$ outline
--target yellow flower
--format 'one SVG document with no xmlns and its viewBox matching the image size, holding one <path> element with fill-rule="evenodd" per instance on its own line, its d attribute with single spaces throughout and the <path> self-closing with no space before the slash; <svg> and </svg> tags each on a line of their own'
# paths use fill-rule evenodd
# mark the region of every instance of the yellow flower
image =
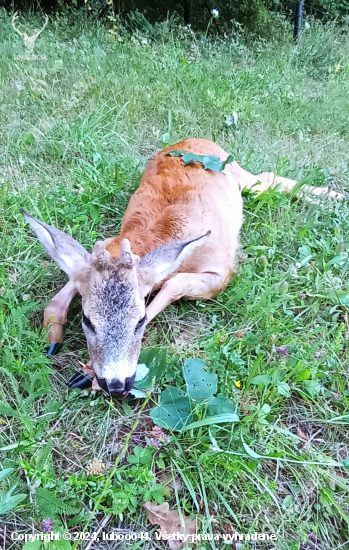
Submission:
<svg viewBox="0 0 349 550">
<path fill-rule="evenodd" d="M 236 380 L 235 385 L 237 388 L 241 388 L 241 381 L 237 381 Z"/>
<path fill-rule="evenodd" d="M 92 10 L 92 7 L 89 7 L 88 9 L 89 11 Z"/>
<path fill-rule="evenodd" d="M 336 72 L 334 73 L 338 73 L 340 69 L 340 64 L 337 64 L 334 70 Z"/>
</svg>

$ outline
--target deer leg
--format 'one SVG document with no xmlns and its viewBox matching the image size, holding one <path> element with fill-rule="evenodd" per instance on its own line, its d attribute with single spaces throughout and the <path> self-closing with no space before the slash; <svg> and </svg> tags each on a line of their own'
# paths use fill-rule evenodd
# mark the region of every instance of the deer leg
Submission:
<svg viewBox="0 0 349 550">
<path fill-rule="evenodd" d="M 147 323 L 174 301 L 183 297 L 192 300 L 203 298 L 213 298 L 222 290 L 226 288 L 229 278 L 213 273 L 178 273 L 164 283 L 160 291 L 146 309 Z"/>
<path fill-rule="evenodd" d="M 51 344 L 55 344 L 63 342 L 63 326 L 66 321 L 68 309 L 73 298 L 78 292 L 76 285 L 70 281 L 53 297 L 51 304 L 44 309 L 44 327 L 51 325 L 50 333 L 48 339 Z"/>
<path fill-rule="evenodd" d="M 256 175 L 251 174 L 242 168 L 234 161 L 224 169 L 229 171 L 238 182 L 242 190 L 245 188 L 255 191 L 259 194 L 263 192 L 270 187 L 272 188 L 281 183 L 281 192 L 291 192 L 296 185 L 298 181 L 276 175 L 272 172 L 266 172 Z M 317 187 L 305 185 L 300 189 L 300 193 L 304 192 L 310 195 L 319 196 L 327 196 L 331 199 L 338 199 L 343 198 L 343 194 L 333 191 L 326 187 Z"/>
</svg>

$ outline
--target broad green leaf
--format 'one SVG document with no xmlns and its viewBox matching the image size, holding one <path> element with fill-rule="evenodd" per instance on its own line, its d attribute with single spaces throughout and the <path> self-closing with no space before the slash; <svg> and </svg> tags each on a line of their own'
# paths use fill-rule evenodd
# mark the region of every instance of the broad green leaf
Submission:
<svg viewBox="0 0 349 550">
<path fill-rule="evenodd" d="M 207 406 L 207 417 L 211 417 L 220 415 L 225 414 L 232 414 L 236 413 L 236 408 L 234 404 L 227 398 L 221 394 L 220 394 L 215 397 L 213 396 L 208 399 Z"/>
<path fill-rule="evenodd" d="M 205 362 L 200 359 L 190 359 L 185 361 L 183 369 L 183 377 L 187 385 L 187 393 L 190 398 L 198 401 L 202 401 L 211 397 L 217 390 L 217 374 L 208 371 Z"/>
<path fill-rule="evenodd" d="M 162 137 L 162 141 L 165 146 L 167 146 L 169 142 L 170 138 L 170 134 L 167 132 L 168 133 L 164 133 Z"/>
<path fill-rule="evenodd" d="M 25 499 L 27 495 L 25 494 L 18 494 L 12 495 L 13 492 L 17 486 L 18 485 L 15 485 L 10 488 L 10 490 L 5 493 L 2 493 L 2 496 L 0 498 L 0 515 L 5 513 L 16 508 L 17 505 Z"/>
<path fill-rule="evenodd" d="M 217 156 L 211 155 L 212 156 L 207 156 L 203 158 L 202 162 L 205 168 L 214 171 L 221 172 L 223 169 L 223 163 Z"/>
<path fill-rule="evenodd" d="M 331 265 L 342 264 L 348 261 L 348 255 L 341 255 L 333 258 L 326 264 L 326 268 L 330 267 Z"/>
<path fill-rule="evenodd" d="M 37 539 L 36 539 L 32 541 L 27 541 L 24 545 L 22 549 L 23 550 L 40 550 L 42 546 L 42 541 Z"/>
<path fill-rule="evenodd" d="M 321 386 L 317 380 L 305 380 L 302 385 L 304 390 L 312 397 L 318 395 L 321 390 Z"/>
<path fill-rule="evenodd" d="M 34 142 L 35 139 L 33 134 L 28 132 L 26 132 L 22 134 L 22 137 L 20 143 L 23 146 L 27 147 L 31 146 Z"/>
<path fill-rule="evenodd" d="M 199 421 L 196 421 L 182 428 L 181 432 L 194 428 L 198 428 L 204 426 L 216 424 L 227 423 L 232 423 L 239 422 L 239 418 L 237 414 L 228 414 L 230 413 L 226 414 L 218 415 L 214 417 L 207 417 Z"/>
<path fill-rule="evenodd" d="M 290 389 L 289 385 L 285 382 L 282 382 L 282 381 L 278 383 L 277 387 L 278 393 L 286 397 L 289 397 L 290 395 Z"/>
<path fill-rule="evenodd" d="M 133 396 L 134 398 L 139 399 L 144 399 L 147 395 L 148 394 L 144 391 L 140 390 L 136 388 L 132 388 L 129 392 L 129 394 Z"/>
<path fill-rule="evenodd" d="M 185 165 L 189 164 L 193 162 L 201 162 L 202 164 L 204 157 L 205 159 L 205 155 L 198 155 L 194 153 L 190 152 L 189 152 L 185 154 L 182 159 L 184 164 Z"/>
<path fill-rule="evenodd" d="M 54 548 L 58 550 L 71 550 L 71 545 L 69 541 L 64 539 L 62 536 L 61 536 L 59 540 L 57 540 L 53 541 Z"/>
<path fill-rule="evenodd" d="M 309 368 L 307 368 L 303 370 L 295 377 L 294 382 L 300 381 L 304 381 L 309 379 L 311 375 L 311 372 Z"/>
<path fill-rule="evenodd" d="M 249 382 L 252 384 L 258 385 L 263 384 L 261 385 L 267 386 L 272 383 L 271 377 L 268 375 L 260 375 L 255 377 Z"/>
<path fill-rule="evenodd" d="M 180 431 L 186 423 L 190 421 L 191 415 L 191 404 L 189 398 L 185 396 L 184 392 L 175 387 L 168 387 L 162 392 L 160 400 L 160 405 L 150 411 L 150 417 L 153 419 L 154 423 L 164 428 Z"/>
<path fill-rule="evenodd" d="M 137 382 L 141 382 L 147 375 L 149 372 L 149 368 L 143 363 L 139 364 L 138 363 L 136 370 L 135 383 Z"/>
<path fill-rule="evenodd" d="M 349 306 L 349 294 L 344 291 L 340 290 L 336 291 L 332 291 L 327 294 L 328 299 L 331 300 L 334 305 L 341 304 L 339 305 L 345 306 Z"/>
<path fill-rule="evenodd" d="M 4 469 L 0 471 L 0 482 L 3 478 L 4 479 L 15 469 L 13 468 L 6 468 L 8 469 Z"/>
<path fill-rule="evenodd" d="M 146 390 L 152 390 L 153 386 L 153 380 L 155 379 L 157 383 L 165 371 L 167 367 L 167 352 L 166 348 L 162 347 L 163 348 L 151 348 L 146 350 L 142 350 L 139 359 L 139 363 L 145 364 L 149 371 L 147 375 L 140 381 L 142 382 L 138 384 L 138 382 L 134 385 L 140 388 Z"/>
<path fill-rule="evenodd" d="M 232 155 L 229 155 L 226 161 L 222 161 L 215 155 L 198 155 L 194 153 L 190 152 L 185 153 L 184 151 L 177 150 L 168 152 L 167 155 L 173 156 L 177 157 L 182 156 L 182 158 L 184 165 L 190 164 L 194 162 L 198 162 L 202 163 L 205 169 L 220 172 L 225 168 L 226 164 L 233 162 L 234 158 Z"/>
</svg>

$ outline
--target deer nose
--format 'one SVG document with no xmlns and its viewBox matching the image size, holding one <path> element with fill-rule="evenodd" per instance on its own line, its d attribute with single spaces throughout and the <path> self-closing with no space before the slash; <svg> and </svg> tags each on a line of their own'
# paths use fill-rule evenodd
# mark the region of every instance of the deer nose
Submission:
<svg viewBox="0 0 349 550">
<path fill-rule="evenodd" d="M 98 383 L 102 390 L 109 394 L 113 398 L 126 397 L 133 386 L 135 378 L 135 374 L 131 377 L 127 377 L 124 382 L 116 378 L 114 379 L 108 380 L 104 378 L 98 378 Z"/>
</svg>

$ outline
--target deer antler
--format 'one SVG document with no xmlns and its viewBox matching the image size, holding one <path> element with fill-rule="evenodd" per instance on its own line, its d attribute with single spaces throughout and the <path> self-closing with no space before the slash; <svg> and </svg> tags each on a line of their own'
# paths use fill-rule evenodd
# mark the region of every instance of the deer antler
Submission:
<svg viewBox="0 0 349 550">
<path fill-rule="evenodd" d="M 19 15 L 18 16 L 19 12 L 17 11 L 16 11 L 13 16 L 12 21 L 13 22 L 11 22 L 14 29 L 19 35 L 24 36 L 24 32 L 23 34 L 19 29 L 15 27 L 15 21 L 18 19 Z"/>
<path fill-rule="evenodd" d="M 48 22 L 49 18 L 47 15 L 48 14 L 43 15 L 45 16 L 45 21 L 44 25 L 41 30 L 40 30 L 31 37 L 33 39 L 35 36 L 35 40 L 39 35 L 42 32 L 46 26 Z"/>
</svg>

